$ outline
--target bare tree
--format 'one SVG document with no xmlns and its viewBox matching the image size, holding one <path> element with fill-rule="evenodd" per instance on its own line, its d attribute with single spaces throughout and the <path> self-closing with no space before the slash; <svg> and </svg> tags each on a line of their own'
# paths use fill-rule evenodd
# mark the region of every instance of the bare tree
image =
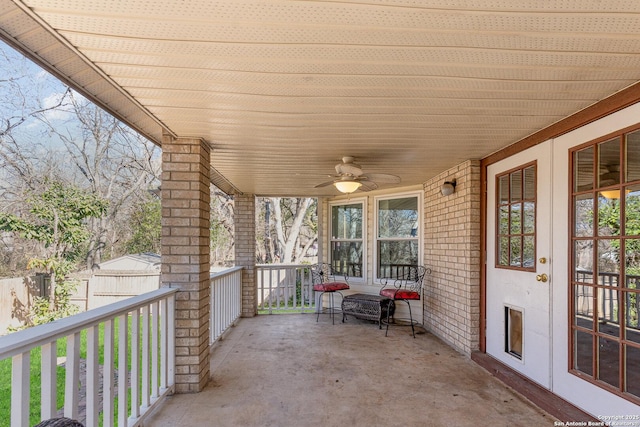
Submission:
<svg viewBox="0 0 640 427">
<path fill-rule="evenodd" d="M 264 200 L 265 206 L 265 218 L 264 222 L 266 247 L 269 252 L 268 260 L 278 260 L 283 263 L 298 263 L 305 257 L 317 239 L 317 233 L 315 213 L 317 203 L 315 199 L 305 198 L 269 198 Z"/>
<path fill-rule="evenodd" d="M 72 174 L 74 181 L 110 202 L 107 214 L 91 220 L 90 224 L 92 235 L 87 250 L 86 263 L 88 269 L 101 262 L 107 246 L 118 244 L 119 238 L 115 232 L 118 221 L 124 221 L 123 217 L 130 213 L 133 199 L 157 184 L 160 173 L 159 148 L 92 103 L 77 94 L 71 94 L 72 120 L 63 128 L 47 119 L 46 115 L 40 116 L 42 120 L 63 144 L 69 167 L 68 172 Z"/>
<path fill-rule="evenodd" d="M 234 232 L 234 207 L 233 198 L 211 185 L 210 237 L 211 253 L 211 263 L 214 265 L 219 265 L 223 266 L 232 263 L 234 258 L 234 247 L 235 243 Z"/>
</svg>

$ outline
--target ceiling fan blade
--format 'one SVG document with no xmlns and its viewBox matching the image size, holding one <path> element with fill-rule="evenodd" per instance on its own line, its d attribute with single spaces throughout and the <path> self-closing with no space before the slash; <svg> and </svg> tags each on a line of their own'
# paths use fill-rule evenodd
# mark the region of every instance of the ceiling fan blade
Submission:
<svg viewBox="0 0 640 427">
<path fill-rule="evenodd" d="M 361 178 L 363 177 L 370 181 L 374 181 L 378 183 L 385 184 L 396 184 L 400 183 L 401 179 L 397 176 L 389 174 L 375 173 L 365 174 L 360 176 Z"/>
<path fill-rule="evenodd" d="M 351 163 L 343 163 L 335 166 L 335 169 L 338 175 L 349 175 L 357 177 L 363 174 L 362 169 L 358 165 Z"/>
<path fill-rule="evenodd" d="M 333 180 L 332 181 L 324 182 L 313 187 L 315 188 L 319 188 L 329 186 L 340 180 Z"/>
<path fill-rule="evenodd" d="M 367 180 L 359 180 L 357 181 L 361 183 L 361 187 L 358 189 L 361 191 L 369 191 L 374 190 L 378 188 L 378 186 L 375 182 Z"/>
</svg>

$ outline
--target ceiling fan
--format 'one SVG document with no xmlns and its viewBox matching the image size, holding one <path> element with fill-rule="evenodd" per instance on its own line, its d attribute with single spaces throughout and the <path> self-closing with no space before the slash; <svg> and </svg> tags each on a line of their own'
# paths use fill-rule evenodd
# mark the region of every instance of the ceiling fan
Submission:
<svg viewBox="0 0 640 427">
<path fill-rule="evenodd" d="M 396 184 L 401 182 L 400 178 L 394 175 L 377 173 L 368 174 L 364 174 L 360 165 L 354 163 L 354 158 L 350 156 L 346 156 L 342 158 L 342 163 L 337 164 L 335 168 L 337 175 L 330 175 L 333 180 L 316 185 L 315 188 L 324 187 L 330 185 L 334 185 L 341 193 L 351 193 L 359 189 L 363 191 L 370 191 L 378 188 L 378 183 L 383 184 Z"/>
</svg>

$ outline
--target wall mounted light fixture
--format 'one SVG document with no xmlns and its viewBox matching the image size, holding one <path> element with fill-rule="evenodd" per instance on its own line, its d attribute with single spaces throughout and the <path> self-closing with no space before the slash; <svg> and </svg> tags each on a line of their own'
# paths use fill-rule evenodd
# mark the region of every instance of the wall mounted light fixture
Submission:
<svg viewBox="0 0 640 427">
<path fill-rule="evenodd" d="M 448 196 L 454 193 L 456 185 L 456 181 L 455 179 L 451 181 L 446 181 L 442 184 L 441 189 L 441 194 L 444 196 Z"/>
</svg>

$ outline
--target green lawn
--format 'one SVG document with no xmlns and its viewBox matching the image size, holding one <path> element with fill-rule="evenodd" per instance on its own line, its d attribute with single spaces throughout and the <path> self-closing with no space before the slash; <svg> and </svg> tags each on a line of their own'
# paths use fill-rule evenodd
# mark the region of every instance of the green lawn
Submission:
<svg viewBox="0 0 640 427">
<path fill-rule="evenodd" d="M 39 347 L 31 351 L 30 370 L 30 424 L 35 426 L 40 420 L 40 406 L 41 398 L 40 394 L 41 382 L 40 368 L 41 360 L 41 352 Z M 10 427 L 11 394 L 11 359 L 0 360 L 0 427 Z M 62 408 L 64 404 L 64 392 L 65 368 L 58 365 L 57 374 L 57 402 L 58 408 Z M 99 363 L 104 364 L 104 324 L 100 324 L 99 331 Z M 118 367 L 118 323 L 116 320 L 114 331 L 114 366 Z M 57 357 L 64 357 L 66 353 L 66 338 L 60 338 L 57 343 Z M 86 331 L 81 331 L 81 341 L 80 358 L 86 358 Z M 131 353 L 130 349 L 131 343 L 131 322 L 128 322 L 129 329 L 128 352 L 128 369 L 131 365 Z M 114 402 L 116 421 L 117 419 L 117 397 Z M 130 390 L 128 398 L 130 409 Z M 139 326 L 142 328 L 142 321 Z"/>
</svg>

